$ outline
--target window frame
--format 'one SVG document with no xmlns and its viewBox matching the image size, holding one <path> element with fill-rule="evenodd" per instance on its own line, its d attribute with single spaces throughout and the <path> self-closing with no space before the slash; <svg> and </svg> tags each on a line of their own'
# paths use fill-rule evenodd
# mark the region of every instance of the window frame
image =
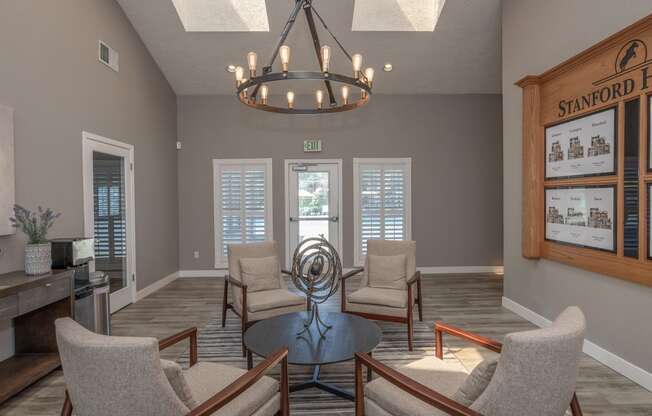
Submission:
<svg viewBox="0 0 652 416">
<path fill-rule="evenodd" d="M 360 167 L 366 165 L 379 165 L 385 168 L 385 165 L 391 165 L 395 166 L 400 165 L 405 169 L 405 182 L 404 186 L 405 192 L 404 204 L 405 240 L 412 240 L 412 193 L 411 180 L 412 158 L 407 158 L 353 158 L 353 186 L 354 242 L 354 266 L 359 267 L 364 265 L 365 257 L 362 253 L 361 222 L 360 189 Z"/>
<path fill-rule="evenodd" d="M 267 242 L 273 240 L 273 191 L 272 158 L 258 158 L 256 159 L 213 159 L 213 209 L 214 219 L 213 223 L 214 243 L 214 261 L 216 269 L 224 269 L 228 268 L 228 257 L 222 253 L 223 231 L 221 221 L 222 216 L 221 191 L 221 182 L 220 171 L 223 166 L 238 166 L 242 169 L 254 165 L 263 165 L 265 170 L 265 212 L 264 216 L 265 220 L 265 238 Z"/>
</svg>

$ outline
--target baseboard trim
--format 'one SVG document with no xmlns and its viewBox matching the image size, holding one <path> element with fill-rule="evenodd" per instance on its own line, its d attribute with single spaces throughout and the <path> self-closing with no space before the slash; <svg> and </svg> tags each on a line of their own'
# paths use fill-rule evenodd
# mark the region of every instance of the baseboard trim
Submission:
<svg viewBox="0 0 652 416">
<path fill-rule="evenodd" d="M 418 270 L 425 274 L 489 274 L 504 275 L 504 266 L 455 266 L 451 267 L 445 266 L 435 266 L 433 267 L 417 267 Z"/>
<path fill-rule="evenodd" d="M 610 368 L 650 391 L 652 391 L 652 373 L 649 372 L 629 362 L 617 355 L 586 339 L 583 348 L 583 352 Z M 535 312 L 516 302 L 506 297 L 502 297 L 502 306 L 536 325 L 540 327 L 545 327 L 550 325 L 551 321 Z"/>
<path fill-rule="evenodd" d="M 418 270 L 425 274 L 491 274 L 502 275 L 504 272 L 504 266 L 463 266 L 449 267 L 429 266 L 427 267 L 418 267 Z M 210 277 L 222 277 L 228 272 L 223 269 L 211 269 L 209 270 L 179 270 L 179 278 Z M 354 269 L 352 268 L 344 268 L 342 272 L 347 272 Z"/>
<path fill-rule="evenodd" d="M 219 269 L 212 269 L 208 270 L 179 270 L 179 277 L 182 278 L 209 277 L 223 277 L 227 274 L 227 270 Z"/>
<path fill-rule="evenodd" d="M 153 283 L 138 291 L 136 295 L 136 301 L 139 301 L 162 288 L 175 280 L 179 277 L 179 272 L 175 272 Z"/>
</svg>

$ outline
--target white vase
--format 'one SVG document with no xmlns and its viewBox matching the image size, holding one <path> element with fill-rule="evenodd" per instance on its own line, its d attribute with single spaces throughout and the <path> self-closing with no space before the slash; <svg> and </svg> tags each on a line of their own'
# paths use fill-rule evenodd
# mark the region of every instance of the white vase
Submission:
<svg viewBox="0 0 652 416">
<path fill-rule="evenodd" d="M 28 275 L 38 275 L 48 273 L 51 269 L 52 262 L 51 257 L 51 244 L 49 243 L 35 244 L 28 244 L 25 248 L 25 273 Z"/>
</svg>

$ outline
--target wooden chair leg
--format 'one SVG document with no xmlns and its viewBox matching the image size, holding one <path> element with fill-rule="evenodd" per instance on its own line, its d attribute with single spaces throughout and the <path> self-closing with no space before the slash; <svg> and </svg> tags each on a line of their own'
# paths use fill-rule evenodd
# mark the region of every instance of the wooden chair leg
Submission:
<svg viewBox="0 0 652 416">
<path fill-rule="evenodd" d="M 407 326 L 408 328 L 408 349 L 411 353 L 413 350 L 413 323 L 412 314 L 410 314 L 408 318 Z"/>
<path fill-rule="evenodd" d="M 226 319 L 228 296 L 228 277 L 225 277 L 224 284 L 223 302 L 222 307 L 222 327 L 224 328 L 226 323 Z"/>
<path fill-rule="evenodd" d="M 289 416 L 289 386 L 288 363 L 287 355 L 282 361 L 281 370 L 281 381 L 280 385 L 281 395 L 281 416 Z"/>
<path fill-rule="evenodd" d="M 421 286 L 421 280 L 420 275 L 416 282 L 417 284 L 417 297 L 418 295 L 417 301 L 418 307 L 419 321 L 423 322 L 423 302 Z"/>
<path fill-rule="evenodd" d="M 68 394 L 67 390 L 66 389 L 64 403 L 61 412 L 61 416 L 71 416 L 72 414 L 73 407 Z"/>
<path fill-rule="evenodd" d="M 408 349 L 410 352 L 413 351 L 413 310 L 414 300 L 412 290 L 412 286 L 408 284 L 408 298 L 407 319 L 408 341 Z"/>
<path fill-rule="evenodd" d="M 355 372 L 354 376 L 355 380 L 355 416 L 364 416 L 365 411 L 364 400 L 364 393 L 362 377 L 362 365 L 360 361 L 356 357 L 355 364 Z"/>
<path fill-rule="evenodd" d="M 247 356 L 247 351 L 244 340 L 244 337 L 246 329 L 245 325 L 243 322 L 241 333 L 242 354 L 243 358 Z"/>
<path fill-rule="evenodd" d="M 577 396 L 575 392 L 574 394 L 570 404 L 572 416 L 581 416 L 583 415 Z"/>
</svg>

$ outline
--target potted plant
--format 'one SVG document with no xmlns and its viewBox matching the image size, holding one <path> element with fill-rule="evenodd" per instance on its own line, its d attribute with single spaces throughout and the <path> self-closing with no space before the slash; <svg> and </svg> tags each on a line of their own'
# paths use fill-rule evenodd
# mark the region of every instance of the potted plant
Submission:
<svg viewBox="0 0 652 416">
<path fill-rule="evenodd" d="M 14 216 L 10 220 L 13 226 L 22 230 L 28 237 L 28 243 L 25 248 L 25 273 L 29 275 L 37 275 L 46 273 L 50 271 L 52 262 L 51 255 L 51 244 L 46 238 L 47 233 L 54 223 L 56 219 L 60 217 L 61 213 L 56 213 L 50 208 L 44 210 L 39 206 L 37 212 L 33 212 L 17 204 L 14 207 Z"/>
</svg>

